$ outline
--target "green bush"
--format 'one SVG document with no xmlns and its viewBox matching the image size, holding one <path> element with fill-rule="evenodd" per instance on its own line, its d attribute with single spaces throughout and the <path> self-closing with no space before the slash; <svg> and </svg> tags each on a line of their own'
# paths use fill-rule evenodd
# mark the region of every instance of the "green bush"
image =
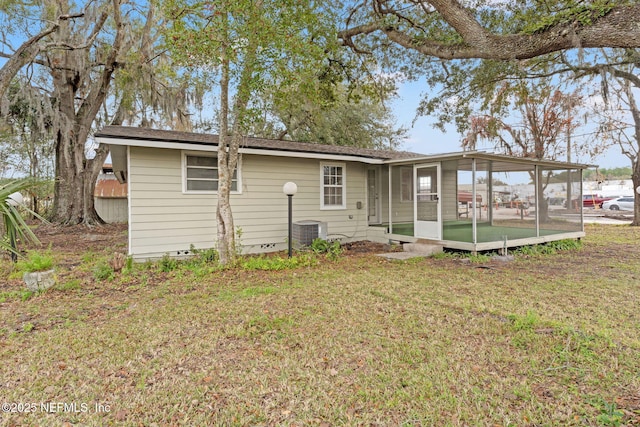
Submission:
<svg viewBox="0 0 640 427">
<path fill-rule="evenodd" d="M 342 248 L 339 241 L 330 242 L 321 238 L 317 238 L 313 240 L 311 246 L 311 250 L 318 254 L 326 254 L 328 258 L 336 260 L 342 252 Z"/>
<path fill-rule="evenodd" d="M 525 255 L 549 255 L 565 251 L 579 250 L 582 246 L 582 241 L 574 239 L 565 239 L 563 240 L 554 241 L 542 244 L 519 247 L 513 251 L 514 254 Z"/>
<path fill-rule="evenodd" d="M 53 266 L 54 262 L 54 258 L 50 251 L 43 252 L 35 251 L 29 251 L 26 257 L 18 261 L 16 266 L 19 271 L 24 272 L 34 272 L 50 270 Z"/>
<path fill-rule="evenodd" d="M 158 263 L 159 269 L 163 272 L 169 272 L 177 269 L 179 265 L 179 261 L 173 258 L 168 254 L 165 254 L 160 260 Z"/>
<path fill-rule="evenodd" d="M 206 263 L 210 263 L 214 262 L 218 260 L 218 253 L 215 248 L 203 249 L 197 249 L 192 245 L 190 249 L 192 254 L 196 256 L 190 261 L 193 263 L 201 262 Z"/>
</svg>

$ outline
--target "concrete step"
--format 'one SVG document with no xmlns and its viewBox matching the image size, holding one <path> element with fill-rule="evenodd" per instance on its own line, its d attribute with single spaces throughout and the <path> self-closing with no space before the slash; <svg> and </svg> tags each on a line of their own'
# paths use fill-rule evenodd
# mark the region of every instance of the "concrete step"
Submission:
<svg viewBox="0 0 640 427">
<path fill-rule="evenodd" d="M 443 251 L 443 246 L 438 244 L 430 243 L 404 243 L 403 246 L 403 251 L 415 254 L 419 254 L 422 256 L 429 256 Z"/>
</svg>

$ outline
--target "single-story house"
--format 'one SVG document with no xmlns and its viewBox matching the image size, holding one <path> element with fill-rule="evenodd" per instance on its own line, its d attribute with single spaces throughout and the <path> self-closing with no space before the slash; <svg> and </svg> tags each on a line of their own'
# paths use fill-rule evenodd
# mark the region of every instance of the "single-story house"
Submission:
<svg viewBox="0 0 640 427">
<path fill-rule="evenodd" d="M 94 204 L 96 211 L 102 220 L 108 223 L 123 223 L 127 221 L 128 217 L 128 192 L 126 183 L 120 183 L 114 174 L 112 165 L 106 162 L 102 168 L 101 172 L 99 173 L 94 191 Z"/>
<path fill-rule="evenodd" d="M 568 196 L 581 194 L 582 172 L 588 165 L 517 158 L 477 151 L 433 155 L 263 139 L 246 137 L 240 149 L 240 159 L 233 177 L 231 203 L 235 224 L 242 232 L 239 241 L 244 254 L 284 250 L 288 245 L 288 206 L 283 184 L 294 181 L 299 189 L 293 198 L 293 220 L 303 237 L 311 229 L 311 235 L 344 242 L 368 240 L 382 242 L 412 242 L 427 240 L 449 248 L 473 251 L 489 250 L 585 236 L 581 210 L 551 209 L 545 201 L 544 188 L 550 179 L 565 182 Z M 217 136 L 182 132 L 129 127 L 107 126 L 96 134 L 96 141 L 110 145 L 114 173 L 120 182 L 128 184 L 129 254 L 139 260 L 162 257 L 189 255 L 191 248 L 203 249 L 216 246 Z M 535 183 L 536 195 L 526 213 L 521 209 L 500 208 L 492 202 L 492 182 L 495 176 L 502 182 L 511 178 Z M 463 184 L 471 184 L 470 190 L 461 190 Z M 466 204 L 466 215 L 461 214 L 462 203 Z M 478 190 L 477 182 L 482 182 L 484 190 Z"/>
</svg>

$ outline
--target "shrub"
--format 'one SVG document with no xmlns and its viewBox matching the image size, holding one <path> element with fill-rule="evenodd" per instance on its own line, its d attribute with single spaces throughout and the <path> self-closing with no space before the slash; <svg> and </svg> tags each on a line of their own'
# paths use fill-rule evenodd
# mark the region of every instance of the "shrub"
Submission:
<svg viewBox="0 0 640 427">
<path fill-rule="evenodd" d="M 523 255 L 549 255 L 564 251 L 579 250 L 582 246 L 581 240 L 569 239 L 562 240 L 554 241 L 542 244 L 533 245 L 520 247 L 513 251 L 513 253 Z"/>
<path fill-rule="evenodd" d="M 159 267 L 162 272 L 169 272 L 174 270 L 178 268 L 179 262 L 175 259 L 170 257 L 169 254 L 165 254 L 160 260 L 158 263 Z"/>
<path fill-rule="evenodd" d="M 342 248 L 339 241 L 336 240 L 332 242 L 319 238 L 313 240 L 311 246 L 311 250 L 316 253 L 321 254 L 326 254 L 328 258 L 336 260 L 342 252 Z"/>
<path fill-rule="evenodd" d="M 215 248 L 201 249 L 195 249 L 192 244 L 190 249 L 191 253 L 195 255 L 195 259 L 191 260 L 192 263 L 197 262 L 209 263 L 214 262 L 218 260 L 218 253 Z"/>
<path fill-rule="evenodd" d="M 50 251 L 43 252 L 33 251 L 29 251 L 24 259 L 20 259 L 17 263 L 17 270 L 24 272 L 34 272 L 50 270 L 53 266 L 54 262 L 54 258 Z"/>
</svg>

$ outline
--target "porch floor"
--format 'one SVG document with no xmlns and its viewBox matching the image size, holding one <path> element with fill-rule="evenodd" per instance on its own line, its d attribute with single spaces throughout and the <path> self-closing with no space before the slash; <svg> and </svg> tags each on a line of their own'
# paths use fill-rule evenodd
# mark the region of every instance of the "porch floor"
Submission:
<svg viewBox="0 0 640 427">
<path fill-rule="evenodd" d="M 517 227 L 491 224 L 487 222 L 479 222 L 477 225 L 477 242 L 481 243 L 492 242 L 503 242 L 505 235 L 508 241 L 536 237 L 536 233 L 535 228 L 529 227 Z M 443 241 L 447 241 L 467 243 L 472 243 L 472 226 L 471 222 L 465 221 L 452 221 L 443 223 Z M 413 223 L 393 223 L 393 234 L 398 235 L 413 236 L 414 230 Z M 580 230 L 571 230 L 549 229 L 540 228 L 540 236 L 548 236 Z"/>
</svg>

